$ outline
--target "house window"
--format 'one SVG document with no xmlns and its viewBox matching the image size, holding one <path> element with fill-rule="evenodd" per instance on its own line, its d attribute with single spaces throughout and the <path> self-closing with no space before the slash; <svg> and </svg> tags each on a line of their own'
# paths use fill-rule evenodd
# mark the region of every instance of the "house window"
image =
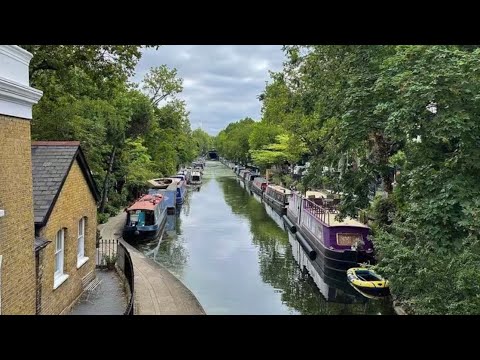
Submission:
<svg viewBox="0 0 480 360">
<path fill-rule="evenodd" d="M 85 230 L 86 218 L 84 217 L 79 220 L 78 227 L 77 248 L 77 268 L 80 268 L 88 259 L 85 255 Z"/>
<path fill-rule="evenodd" d="M 54 289 L 61 285 L 68 277 L 68 275 L 64 273 L 64 245 L 65 231 L 66 230 L 62 229 L 57 232 L 55 244 L 56 244 L 55 249 L 55 262 L 54 285 Z"/>
<path fill-rule="evenodd" d="M 55 276 L 56 278 L 62 275 L 63 275 L 64 267 L 64 230 L 62 229 L 57 232 L 56 240 L 55 259 Z"/>
</svg>

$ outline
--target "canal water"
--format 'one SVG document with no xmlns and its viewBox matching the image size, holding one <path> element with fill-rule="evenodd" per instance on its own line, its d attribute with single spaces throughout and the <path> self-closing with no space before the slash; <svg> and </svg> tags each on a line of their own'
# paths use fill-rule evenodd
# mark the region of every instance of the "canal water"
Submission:
<svg viewBox="0 0 480 360">
<path fill-rule="evenodd" d="M 208 314 L 394 314 L 390 303 L 380 300 L 369 300 L 357 293 L 345 282 L 344 286 L 333 287 L 327 281 L 317 286 L 308 274 L 303 273 L 293 257 L 288 232 L 284 229 L 281 217 L 277 214 L 257 196 L 250 193 L 236 177 L 233 171 L 219 162 L 207 161 L 202 186 L 190 189 L 186 199 L 178 215 L 169 215 L 166 232 L 161 240 L 138 245 L 139 250 L 168 269 L 176 276 L 193 292 Z"/>
</svg>

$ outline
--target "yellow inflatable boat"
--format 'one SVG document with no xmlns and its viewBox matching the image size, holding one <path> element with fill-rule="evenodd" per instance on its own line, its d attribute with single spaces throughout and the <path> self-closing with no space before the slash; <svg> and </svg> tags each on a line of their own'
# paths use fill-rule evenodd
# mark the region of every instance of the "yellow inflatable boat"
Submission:
<svg viewBox="0 0 480 360">
<path fill-rule="evenodd" d="M 384 297 L 389 295 L 389 282 L 372 270 L 368 268 L 360 267 L 348 269 L 347 274 L 347 278 L 349 283 L 359 292 L 363 295 L 369 298 L 375 298 Z"/>
</svg>

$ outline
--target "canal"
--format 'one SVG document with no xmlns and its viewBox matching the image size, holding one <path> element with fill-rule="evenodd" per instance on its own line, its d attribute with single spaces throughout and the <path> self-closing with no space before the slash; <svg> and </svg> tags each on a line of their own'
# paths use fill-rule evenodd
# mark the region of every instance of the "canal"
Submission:
<svg viewBox="0 0 480 360">
<path fill-rule="evenodd" d="M 161 240 L 137 245 L 138 249 L 158 263 L 164 266 L 176 276 L 193 292 L 208 314 L 394 314 L 391 304 L 382 300 L 368 300 L 357 293 L 345 282 L 344 286 L 322 283 L 320 289 L 308 274 L 302 273 L 293 256 L 288 233 L 284 230 L 281 218 L 257 196 L 251 195 L 230 169 L 217 161 L 207 161 L 201 188 L 190 188 L 185 202 L 178 215 L 169 215 L 166 232 Z"/>
</svg>

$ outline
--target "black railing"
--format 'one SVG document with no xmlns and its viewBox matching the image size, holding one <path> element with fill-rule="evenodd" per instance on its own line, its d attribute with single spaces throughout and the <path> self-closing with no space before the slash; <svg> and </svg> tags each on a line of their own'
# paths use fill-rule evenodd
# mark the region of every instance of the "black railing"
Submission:
<svg viewBox="0 0 480 360">
<path fill-rule="evenodd" d="M 119 246 L 120 246 L 124 256 L 123 267 L 123 271 L 130 289 L 130 298 L 126 309 L 123 315 L 134 315 L 134 274 L 133 263 L 129 252 L 124 245 L 120 241 Z"/>
</svg>

